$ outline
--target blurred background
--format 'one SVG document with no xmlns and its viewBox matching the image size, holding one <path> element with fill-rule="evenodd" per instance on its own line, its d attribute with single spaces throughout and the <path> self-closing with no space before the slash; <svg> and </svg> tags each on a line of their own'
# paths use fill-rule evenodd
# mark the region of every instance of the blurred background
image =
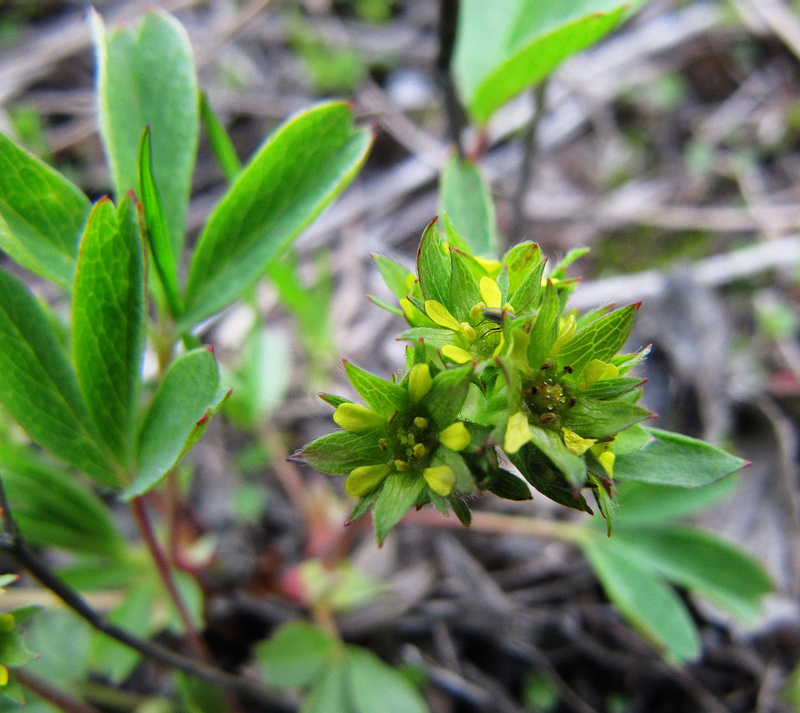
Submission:
<svg viewBox="0 0 800 713">
<path fill-rule="evenodd" d="M 800 484 L 796 462 L 800 399 L 800 3 L 774 0 L 655 0 L 600 44 L 566 62 L 549 81 L 535 134 L 531 130 L 536 96 L 524 93 L 495 115 L 485 135 L 467 129 L 463 137 L 466 152 L 476 152 L 496 202 L 498 227 L 507 245 L 534 239 L 553 260 L 578 246 L 591 248 L 569 271 L 584 278 L 572 302 L 581 309 L 643 300 L 630 348 L 653 344 L 653 352 L 639 373 L 648 378 L 643 401 L 661 416 L 658 425 L 727 446 L 753 463 L 698 520 L 744 548 L 766 567 L 776 586 L 758 623 L 744 629 L 705 602 L 688 601 L 706 647 L 702 660 L 684 669 L 670 666 L 628 628 L 607 601 L 584 559 L 567 544 L 512 533 L 449 529 L 424 518 L 399 529 L 379 551 L 365 525 L 341 530 L 349 506 L 338 479 L 289 466 L 285 455 L 331 428 L 330 409 L 313 395 L 320 390 L 352 396 L 339 361 L 343 357 L 385 377 L 404 362 L 400 319 L 371 305 L 366 294 L 390 298 L 369 255 L 379 252 L 413 267 L 419 236 L 438 209 L 438 177 L 452 150 L 437 64 L 439 4 L 430 0 L 178 0 L 156 3 L 96 1 L 108 24 L 132 22 L 153 4 L 175 14 L 188 30 L 199 67 L 200 83 L 243 159 L 288 115 L 324 97 L 350 99 L 360 121 L 375 125 L 377 139 L 364 169 L 349 189 L 298 241 L 247 301 L 209 322 L 202 338 L 214 346 L 234 391 L 225 419 L 216 421 L 191 458 L 195 472 L 184 536 L 201 558 L 215 554 L 207 617 L 210 642 L 233 661 L 246 658 L 251 643 L 303 609 L 292 597 L 293 573 L 309 556 L 357 565 L 361 574 L 345 587 L 337 623 L 344 636 L 397 663 L 419 667 L 433 684 L 433 711 L 800 711 Z M 0 0 L 0 127 L 98 199 L 111 186 L 96 128 L 94 65 L 84 2 Z M 226 184 L 202 138 L 189 215 L 190 235 L 197 233 Z M 484 502 L 481 508 L 564 518 L 538 497 L 531 503 Z M 38 293 L 63 311 L 68 305 L 54 286 L 29 276 Z"/>
</svg>

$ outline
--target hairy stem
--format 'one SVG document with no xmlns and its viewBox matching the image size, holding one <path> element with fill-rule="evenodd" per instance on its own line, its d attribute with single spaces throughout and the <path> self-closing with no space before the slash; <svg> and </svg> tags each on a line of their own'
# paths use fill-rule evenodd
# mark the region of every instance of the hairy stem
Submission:
<svg viewBox="0 0 800 713">
<path fill-rule="evenodd" d="M 461 137 L 461 132 L 464 126 L 463 109 L 458 99 L 451 69 L 451 62 L 455 44 L 458 14 L 458 0 L 440 0 L 438 26 L 439 50 L 436 64 L 443 93 L 445 111 L 447 122 L 448 134 L 459 155 L 463 157 L 464 153 Z"/>
</svg>

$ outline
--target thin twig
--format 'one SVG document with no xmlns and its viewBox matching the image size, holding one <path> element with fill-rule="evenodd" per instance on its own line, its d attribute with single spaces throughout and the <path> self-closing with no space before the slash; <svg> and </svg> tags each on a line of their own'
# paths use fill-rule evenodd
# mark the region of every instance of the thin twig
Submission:
<svg viewBox="0 0 800 713">
<path fill-rule="evenodd" d="M 0 540 L 0 550 L 27 571 L 45 587 L 58 597 L 69 608 L 94 628 L 147 657 L 168 667 L 179 670 L 218 686 L 250 696 L 273 707 L 277 711 L 286 712 L 295 711 L 295 706 L 255 681 L 223 671 L 207 664 L 184 656 L 151 641 L 143 639 L 108 621 L 95 611 L 80 594 L 69 586 L 35 555 L 27 547 L 18 530 L 0 478 L 0 519 L 3 531 Z"/>
<path fill-rule="evenodd" d="M 524 224 L 524 212 L 525 200 L 533 174 L 533 168 L 538 146 L 537 136 L 546 101 L 546 94 L 548 81 L 545 79 L 536 86 L 534 93 L 534 99 L 535 105 L 533 114 L 524 133 L 522 142 L 523 156 L 518 183 L 513 202 L 513 207 L 511 237 L 515 241 L 521 239 L 525 235 Z"/>
<path fill-rule="evenodd" d="M 137 526 L 152 558 L 159 576 L 169 596 L 184 627 L 187 638 L 196 655 L 207 663 L 211 663 L 213 659 L 205 642 L 196 628 L 184 599 L 177 587 L 168 558 L 156 537 L 142 498 L 137 497 L 130 501 Z"/>
<path fill-rule="evenodd" d="M 439 49 L 436 64 L 443 93 L 445 111 L 447 122 L 448 134 L 460 157 L 464 157 L 464 151 L 461 139 L 461 133 L 464 123 L 463 118 L 464 114 L 456 92 L 451 66 L 455 42 L 458 17 L 458 0 L 440 0 L 439 9 L 438 29 Z"/>
<path fill-rule="evenodd" d="M 98 709 L 72 696 L 63 690 L 58 688 L 48 681 L 24 668 L 14 668 L 13 673 L 14 679 L 23 687 L 40 698 L 48 702 L 65 713 L 101 713 Z"/>
</svg>

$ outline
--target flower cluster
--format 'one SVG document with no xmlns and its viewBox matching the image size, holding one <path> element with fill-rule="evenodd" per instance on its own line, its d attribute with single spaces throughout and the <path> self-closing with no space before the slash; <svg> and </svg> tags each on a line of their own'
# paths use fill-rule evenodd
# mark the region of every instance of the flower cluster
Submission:
<svg viewBox="0 0 800 713">
<path fill-rule="evenodd" d="M 583 491 L 591 491 L 602 513 L 609 518 L 616 463 L 634 455 L 653 441 L 653 434 L 639 424 L 653 415 L 638 404 L 643 381 L 629 373 L 647 354 L 647 348 L 631 354 L 619 354 L 629 335 L 639 304 L 580 315 L 568 308 L 568 299 L 578 282 L 566 279 L 565 268 L 575 253 L 550 270 L 536 243 L 518 243 L 499 260 L 472 255 L 465 241 L 450 229 L 442 236 L 434 220 L 421 237 L 415 275 L 396 262 L 376 255 L 379 269 L 398 301 L 397 306 L 372 298 L 380 306 L 404 317 L 410 327 L 397 338 L 410 342 L 405 375 L 389 382 L 346 363 L 347 374 L 366 406 L 323 393 L 322 397 L 335 408 L 334 421 L 343 429 L 311 442 L 294 456 L 321 471 L 348 476 L 344 488 L 358 499 L 351 520 L 374 508 L 376 530 L 380 541 L 410 507 L 431 503 L 445 514 L 452 509 L 465 525 L 469 523 L 468 499 L 482 489 L 510 499 L 530 498 L 529 486 L 562 505 L 592 513 Z M 525 480 L 501 467 L 501 451 Z"/>
</svg>

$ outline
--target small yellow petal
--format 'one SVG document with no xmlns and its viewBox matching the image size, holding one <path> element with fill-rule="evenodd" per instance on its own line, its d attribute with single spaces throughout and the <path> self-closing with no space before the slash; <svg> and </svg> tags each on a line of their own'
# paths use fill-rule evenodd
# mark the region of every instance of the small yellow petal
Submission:
<svg viewBox="0 0 800 713">
<path fill-rule="evenodd" d="M 384 421 L 382 417 L 373 411 L 363 405 L 347 402 L 339 405 L 333 415 L 334 421 L 343 429 L 350 432 L 362 432 L 383 427 Z"/>
<path fill-rule="evenodd" d="M 455 422 L 441 431 L 439 434 L 439 441 L 445 446 L 451 450 L 456 451 L 460 451 L 467 447 L 471 441 L 470 433 L 463 422 Z"/>
<path fill-rule="evenodd" d="M 471 353 L 460 347 L 452 345 L 446 345 L 441 348 L 442 355 L 455 362 L 460 364 L 464 364 L 474 360 L 475 358 Z"/>
<path fill-rule="evenodd" d="M 502 293 L 496 281 L 486 277 L 481 277 L 479 286 L 482 299 L 488 307 L 498 309 L 501 307 L 502 299 Z"/>
<path fill-rule="evenodd" d="M 416 404 L 429 392 L 432 387 L 432 380 L 429 365 L 420 363 L 413 366 L 409 374 L 408 389 L 409 395 L 412 403 Z"/>
<path fill-rule="evenodd" d="M 615 454 L 611 451 L 606 451 L 600 455 L 598 459 L 603 466 L 607 472 L 609 476 L 613 476 L 613 469 L 615 458 Z"/>
<path fill-rule="evenodd" d="M 504 439 L 503 449 L 509 454 L 515 453 L 526 443 L 531 439 L 531 435 L 528 421 L 526 415 L 521 411 L 514 414 L 509 418 Z"/>
<path fill-rule="evenodd" d="M 456 480 L 455 474 L 451 467 L 446 465 L 427 467 L 423 472 L 423 476 L 426 481 L 432 490 L 441 496 L 446 497 L 451 493 Z"/>
<path fill-rule="evenodd" d="M 461 325 L 453 316 L 446 307 L 436 300 L 427 300 L 425 303 L 425 310 L 429 318 L 437 324 L 445 328 L 455 331 L 460 331 Z"/>
<path fill-rule="evenodd" d="M 0 686 L 6 686 L 9 681 L 9 674 L 8 670 L 5 666 L 0 664 Z"/>
<path fill-rule="evenodd" d="M 577 456 L 581 456 L 592 446 L 598 441 L 594 438 L 583 438 L 576 433 L 566 428 L 562 428 L 565 445 L 570 452 Z"/>
<path fill-rule="evenodd" d="M 415 309 L 412 304 L 408 299 L 403 298 L 399 300 L 399 305 L 402 310 L 407 321 L 412 322 Z"/>
<path fill-rule="evenodd" d="M 356 467 L 350 473 L 345 483 L 345 489 L 348 494 L 352 496 L 359 497 L 369 493 L 387 477 L 391 470 L 388 465 L 383 464 L 381 465 L 369 465 Z"/>
<path fill-rule="evenodd" d="M 583 379 L 580 386 L 585 389 L 601 379 L 611 379 L 619 376 L 619 369 L 613 364 L 608 363 L 594 358 L 586 367 L 583 374 Z"/>
<path fill-rule="evenodd" d="M 502 268 L 502 264 L 496 260 L 491 259 L 478 256 L 474 258 L 489 274 L 498 274 Z"/>
<path fill-rule="evenodd" d="M 570 314 L 566 319 L 562 318 L 561 319 L 560 327 L 558 336 L 552 348 L 552 354 L 558 354 L 562 347 L 566 345 L 573 337 L 577 329 L 577 321 L 574 314 Z"/>
</svg>

